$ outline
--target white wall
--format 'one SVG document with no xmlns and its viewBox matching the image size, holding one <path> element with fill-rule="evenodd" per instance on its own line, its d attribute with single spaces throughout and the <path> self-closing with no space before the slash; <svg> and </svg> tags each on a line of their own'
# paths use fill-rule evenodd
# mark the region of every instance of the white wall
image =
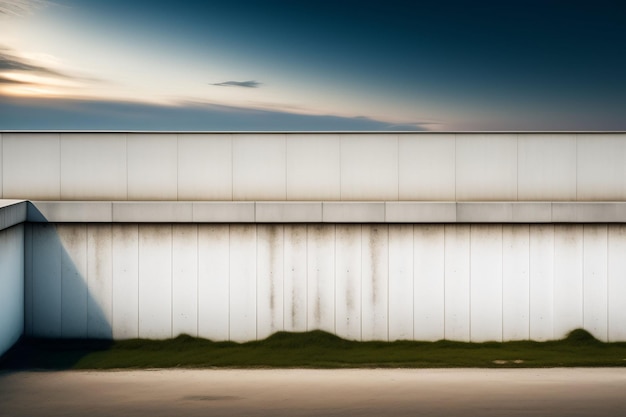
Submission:
<svg viewBox="0 0 626 417">
<path fill-rule="evenodd" d="M 4 353 L 19 339 L 23 332 L 24 324 L 24 225 L 16 225 L 0 231 L 0 356 Z"/>
<path fill-rule="evenodd" d="M 173 201 L 535 201 L 626 201 L 626 133 L 463 133 L 384 133 L 266 133 L 201 134 L 187 133 L 3 133 L 0 137 L 0 197 L 36 200 Z"/>
<path fill-rule="evenodd" d="M 626 265 L 623 254 L 626 243 L 626 226 L 611 224 L 577 225 L 513 225 L 259 224 L 180 224 L 26 224 L 26 334 L 38 336 L 61 337 L 167 338 L 182 333 L 218 340 L 251 340 L 264 338 L 278 330 L 302 331 L 320 328 L 355 340 L 438 340 L 443 338 L 470 341 L 562 338 L 571 329 L 583 326 L 601 340 L 626 340 Z"/>
</svg>

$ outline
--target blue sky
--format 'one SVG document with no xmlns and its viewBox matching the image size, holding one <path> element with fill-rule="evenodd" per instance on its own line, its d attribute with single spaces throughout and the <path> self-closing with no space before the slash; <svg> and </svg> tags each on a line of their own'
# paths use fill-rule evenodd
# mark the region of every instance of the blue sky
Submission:
<svg viewBox="0 0 626 417">
<path fill-rule="evenodd" d="M 399 130 L 467 131 L 482 130 L 626 130 L 626 5 L 620 1 L 569 2 L 533 1 L 464 2 L 376 1 L 213 1 L 199 2 L 63 0 L 0 0 L 0 130 L 26 129 L 139 130 Z"/>
</svg>

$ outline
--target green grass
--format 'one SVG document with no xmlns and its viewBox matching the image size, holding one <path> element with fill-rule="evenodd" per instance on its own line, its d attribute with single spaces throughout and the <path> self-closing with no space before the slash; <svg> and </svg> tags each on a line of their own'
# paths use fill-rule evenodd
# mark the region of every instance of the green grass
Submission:
<svg viewBox="0 0 626 417">
<path fill-rule="evenodd" d="M 183 335 L 176 338 L 162 341 L 139 339 L 112 342 L 104 341 L 25 339 L 11 351 L 0 366 L 6 369 L 105 369 L 128 368 L 201 368 L 218 367 L 255 368 L 433 368 L 468 367 L 494 368 L 626 366 L 626 343 L 602 343 L 585 331 L 580 329 L 572 331 L 564 340 L 542 342 L 530 341 L 471 343 L 445 341 L 429 342 L 400 341 L 394 342 L 358 342 L 345 340 L 323 331 L 296 333 L 279 332 L 264 340 L 239 344 L 232 342 L 215 342 Z"/>
</svg>

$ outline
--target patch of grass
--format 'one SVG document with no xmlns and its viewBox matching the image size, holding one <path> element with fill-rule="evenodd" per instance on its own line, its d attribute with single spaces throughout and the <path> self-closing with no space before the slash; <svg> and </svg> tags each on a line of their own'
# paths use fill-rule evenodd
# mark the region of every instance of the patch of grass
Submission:
<svg viewBox="0 0 626 417">
<path fill-rule="evenodd" d="M 470 367 L 494 368 L 626 366 L 626 343 L 602 343 L 584 330 L 576 329 L 562 340 L 543 342 L 528 341 L 469 343 L 448 341 L 428 342 L 401 341 L 391 342 L 358 342 L 346 340 L 322 331 L 299 333 L 278 332 L 264 340 L 244 343 L 218 342 L 183 335 L 167 340 L 155 340 L 137 339 L 121 341 L 52 340 L 36 339 L 24 339 L 7 356 L 1 368 L 87 369 L 144 368 L 205 368 L 216 367 L 261 368 L 265 367 L 282 368 L 431 368 Z"/>
</svg>

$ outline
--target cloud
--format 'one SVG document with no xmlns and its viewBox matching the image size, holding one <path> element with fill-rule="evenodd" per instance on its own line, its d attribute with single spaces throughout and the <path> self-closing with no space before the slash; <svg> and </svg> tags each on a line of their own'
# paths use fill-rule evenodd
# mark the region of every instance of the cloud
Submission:
<svg viewBox="0 0 626 417">
<path fill-rule="evenodd" d="M 252 80 L 248 80 L 250 81 L 229 81 L 218 83 L 216 83 L 210 84 L 215 86 L 230 87 L 256 88 L 259 87 L 262 83 Z"/>
<path fill-rule="evenodd" d="M 0 85 L 5 84 L 12 84 L 10 85 L 20 84 L 18 85 L 28 84 L 28 83 L 21 81 L 3 77 L 0 76 Z"/>
<path fill-rule="evenodd" d="M 7 97 L 0 101 L 0 130 L 73 130 L 158 131 L 389 131 L 389 123 L 365 118 L 356 118 L 327 115 L 305 115 L 280 111 L 264 110 L 189 102 L 174 106 L 145 104 L 136 102 L 76 100 L 66 99 L 15 97 Z M 414 131 L 426 129 L 415 125 L 407 125 L 400 129 Z"/>
<path fill-rule="evenodd" d="M 0 14 L 4 14 L 17 16 L 21 16 L 26 15 L 30 13 L 35 9 L 40 8 L 46 6 L 48 2 L 44 0 L 0 0 Z"/>
<path fill-rule="evenodd" d="M 32 72 L 66 78 L 71 78 L 71 77 L 51 69 L 41 66 L 31 64 L 8 53 L 6 48 L 0 48 L 0 71 L 9 71 Z"/>
</svg>

